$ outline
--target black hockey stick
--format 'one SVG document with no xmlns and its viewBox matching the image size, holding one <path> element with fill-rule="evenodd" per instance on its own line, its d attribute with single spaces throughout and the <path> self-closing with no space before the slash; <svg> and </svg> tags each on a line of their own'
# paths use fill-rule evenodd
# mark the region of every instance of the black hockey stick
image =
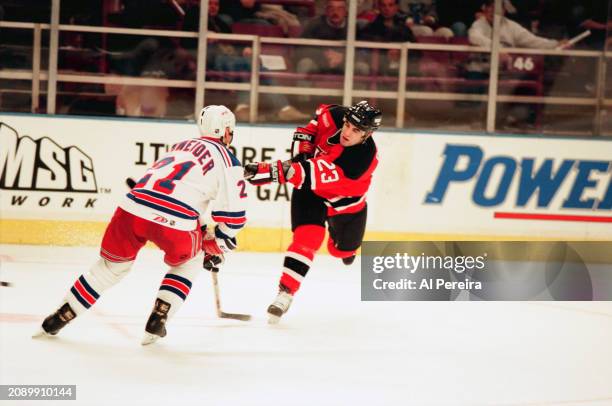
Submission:
<svg viewBox="0 0 612 406">
<path fill-rule="evenodd" d="M 10 287 L 12 284 L 9 282 L 4 281 L 0 281 L 0 286 L 5 287 Z"/>
<path fill-rule="evenodd" d="M 250 321 L 252 316 L 248 314 L 228 313 L 221 310 L 220 298 L 220 294 L 218 280 L 217 272 L 210 272 L 212 277 L 213 284 L 215 297 L 215 301 L 217 316 L 221 318 L 233 319 L 243 321 Z"/>
</svg>

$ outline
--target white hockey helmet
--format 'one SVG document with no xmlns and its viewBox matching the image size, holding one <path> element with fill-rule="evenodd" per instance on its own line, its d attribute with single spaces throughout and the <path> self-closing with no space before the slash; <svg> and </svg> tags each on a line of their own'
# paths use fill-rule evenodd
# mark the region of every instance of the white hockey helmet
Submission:
<svg viewBox="0 0 612 406">
<path fill-rule="evenodd" d="M 200 112 L 198 122 L 198 126 L 201 136 L 217 138 L 223 142 L 223 138 L 226 132 L 226 128 L 229 128 L 230 136 L 233 138 L 234 129 L 236 124 L 235 115 L 226 107 L 222 105 L 210 105 L 203 108 Z M 231 137 L 228 144 L 231 143 Z"/>
</svg>

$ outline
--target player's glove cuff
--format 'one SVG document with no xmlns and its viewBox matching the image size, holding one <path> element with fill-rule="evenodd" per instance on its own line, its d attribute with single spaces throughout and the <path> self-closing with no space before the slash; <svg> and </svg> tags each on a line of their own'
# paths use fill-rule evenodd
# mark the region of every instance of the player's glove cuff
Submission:
<svg viewBox="0 0 612 406">
<path fill-rule="evenodd" d="M 293 136 L 293 140 L 296 141 L 301 142 L 299 143 L 306 142 L 312 144 L 313 144 L 315 139 L 314 135 L 308 134 L 301 132 L 297 131 L 299 132 L 295 132 Z"/>
<path fill-rule="evenodd" d="M 206 254 L 216 256 L 221 256 L 233 250 L 237 247 L 237 242 L 235 237 L 230 237 L 226 235 L 216 226 L 213 233 L 205 225 L 201 228 L 203 237 L 202 240 L 202 247 Z"/>
<path fill-rule="evenodd" d="M 293 140 L 292 148 L 291 149 L 293 154 L 295 142 L 298 142 L 298 147 L 297 154 L 292 157 L 292 162 L 299 162 L 313 157 L 315 149 L 314 140 L 315 142 L 315 137 L 312 135 L 304 133 L 298 131 L 294 133 Z"/>
</svg>

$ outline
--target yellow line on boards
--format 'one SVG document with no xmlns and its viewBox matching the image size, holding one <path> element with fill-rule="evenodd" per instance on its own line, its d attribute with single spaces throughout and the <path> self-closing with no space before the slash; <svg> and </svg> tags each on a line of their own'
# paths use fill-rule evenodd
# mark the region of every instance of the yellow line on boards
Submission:
<svg viewBox="0 0 612 406">
<path fill-rule="evenodd" d="M 80 221 L 30 220 L 0 219 L 0 244 L 20 244 L 74 246 L 96 246 L 100 244 L 107 222 Z M 370 241 L 502 241 L 533 241 L 566 240 L 562 238 L 507 237 L 477 235 L 388 232 L 371 231 L 366 233 L 365 240 Z M 238 234 L 239 251 L 276 252 L 284 251 L 291 241 L 291 231 L 287 229 L 247 227 Z"/>
</svg>

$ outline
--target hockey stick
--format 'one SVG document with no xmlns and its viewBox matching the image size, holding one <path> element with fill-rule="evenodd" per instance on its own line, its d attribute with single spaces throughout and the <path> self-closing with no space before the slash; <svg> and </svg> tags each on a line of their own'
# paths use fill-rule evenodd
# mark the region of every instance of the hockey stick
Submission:
<svg viewBox="0 0 612 406">
<path fill-rule="evenodd" d="M 9 282 L 3 281 L 0 281 L 0 286 L 5 287 L 10 287 L 13 285 Z"/>
<path fill-rule="evenodd" d="M 592 32 L 589 30 L 587 30 L 569 40 L 568 42 L 555 48 L 557 50 L 561 50 L 566 49 L 572 46 L 586 38 L 591 35 Z"/>
<path fill-rule="evenodd" d="M 132 178 L 130 178 L 128 177 L 125 182 L 129 189 L 133 189 L 136 184 L 136 181 Z"/>
<path fill-rule="evenodd" d="M 238 320 L 243 321 L 251 321 L 251 315 L 247 314 L 228 313 L 221 311 L 220 296 L 220 292 L 219 288 L 217 272 L 210 272 L 212 277 L 215 299 L 216 311 L 218 318 L 225 318 Z"/>
</svg>

